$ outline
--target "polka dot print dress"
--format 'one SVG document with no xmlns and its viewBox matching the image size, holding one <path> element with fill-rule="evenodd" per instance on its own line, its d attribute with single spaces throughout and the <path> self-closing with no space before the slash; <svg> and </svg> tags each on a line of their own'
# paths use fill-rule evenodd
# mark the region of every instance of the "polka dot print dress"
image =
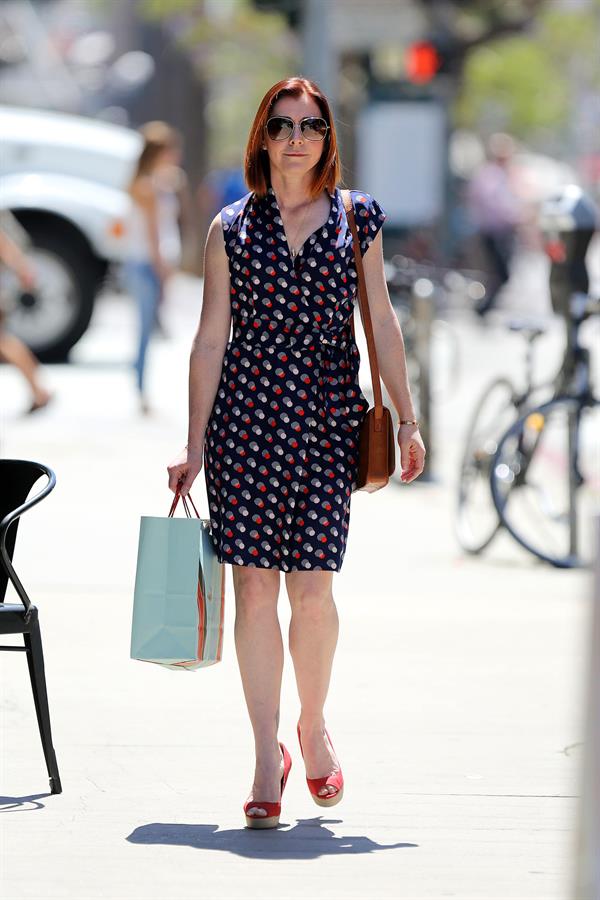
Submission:
<svg viewBox="0 0 600 900">
<path fill-rule="evenodd" d="M 358 306 L 358 285 L 351 234 L 340 189 L 330 193 L 330 213 L 326 223 L 309 236 L 293 262 L 273 188 L 262 198 L 251 192 L 220 211 L 229 266 L 233 334 L 225 349 L 220 381 L 205 434 L 204 467 L 213 543 L 220 562 L 287 571 L 319 570 L 340 571 L 346 547 L 352 491 L 356 489 L 360 425 L 369 406 L 358 382 L 360 355 L 349 324 L 355 302 Z M 359 191 L 351 191 L 362 256 L 381 227 L 387 215 L 374 198 Z"/>
</svg>

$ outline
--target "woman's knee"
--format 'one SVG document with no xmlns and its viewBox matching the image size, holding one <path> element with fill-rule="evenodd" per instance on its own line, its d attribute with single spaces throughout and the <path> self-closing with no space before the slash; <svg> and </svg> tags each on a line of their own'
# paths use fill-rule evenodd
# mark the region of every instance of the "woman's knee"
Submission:
<svg viewBox="0 0 600 900">
<path fill-rule="evenodd" d="M 276 611 L 280 587 L 280 575 L 279 570 L 264 570 L 253 567 L 248 567 L 232 565 L 236 610 L 238 614 L 255 614 L 261 611 Z"/>
<path fill-rule="evenodd" d="M 302 572 L 298 573 L 288 573 L 286 577 L 286 584 L 288 596 L 293 614 L 309 617 L 315 619 L 320 619 L 329 615 L 334 605 L 332 590 L 332 573 L 322 572 Z"/>
</svg>

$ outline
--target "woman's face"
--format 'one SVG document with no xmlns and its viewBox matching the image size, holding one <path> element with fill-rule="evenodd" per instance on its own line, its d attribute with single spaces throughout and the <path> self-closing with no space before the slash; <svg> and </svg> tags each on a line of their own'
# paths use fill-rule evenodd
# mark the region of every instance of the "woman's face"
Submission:
<svg viewBox="0 0 600 900">
<path fill-rule="evenodd" d="M 287 116 L 295 122 L 295 127 L 289 138 L 282 140 L 272 140 L 264 130 L 263 135 L 263 145 L 268 152 L 271 170 L 277 170 L 283 175 L 288 176 L 292 174 L 302 175 L 308 173 L 318 162 L 325 147 L 327 139 L 320 141 L 309 140 L 305 138 L 300 130 L 299 124 L 302 119 L 309 116 L 315 116 L 324 118 L 320 108 L 312 97 L 305 95 L 299 97 L 283 96 L 277 100 L 271 109 L 267 118 L 277 115 Z"/>
</svg>

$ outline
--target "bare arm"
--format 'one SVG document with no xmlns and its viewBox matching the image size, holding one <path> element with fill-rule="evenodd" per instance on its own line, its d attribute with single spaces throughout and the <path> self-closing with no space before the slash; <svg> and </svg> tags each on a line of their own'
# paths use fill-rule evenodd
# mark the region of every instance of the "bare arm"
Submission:
<svg viewBox="0 0 600 900">
<path fill-rule="evenodd" d="M 202 461 L 206 427 L 213 407 L 220 380 L 224 355 L 230 330 L 231 319 L 229 266 L 219 213 L 212 220 L 206 240 L 204 259 L 204 282 L 202 308 L 199 324 L 192 343 L 189 373 L 189 419 L 187 448 L 169 467 L 169 488 L 175 492 L 178 481 L 182 480 L 181 494 L 185 496 L 202 466 Z"/>
<path fill-rule="evenodd" d="M 364 255 L 363 262 L 378 361 L 381 376 L 400 419 L 412 419 L 416 418 L 409 385 L 403 337 L 398 319 L 390 301 L 385 275 L 382 247 L 382 231 L 380 230 Z"/>
<path fill-rule="evenodd" d="M 26 256 L 21 249 L 12 239 L 8 234 L 0 230 L 0 261 L 5 264 L 8 268 L 15 272 L 22 285 L 26 288 L 35 285 L 35 275 L 29 264 Z"/>
<path fill-rule="evenodd" d="M 211 223 L 207 237 L 204 261 L 204 285 L 202 309 L 198 328 L 193 340 L 190 358 L 189 391 L 189 416 L 188 447 L 192 451 L 203 445 L 206 426 L 213 406 L 220 378 L 223 359 L 231 324 L 230 281 L 228 262 L 219 213 Z"/>
<path fill-rule="evenodd" d="M 381 376 L 400 419 L 414 420 L 416 417 L 410 389 L 403 336 L 398 319 L 390 301 L 385 275 L 381 229 L 363 257 L 363 263 L 378 362 Z M 400 448 L 404 482 L 412 481 L 420 474 L 424 466 L 425 449 L 417 427 L 413 425 L 400 425 L 398 440 Z"/>
<path fill-rule="evenodd" d="M 148 229 L 151 256 L 153 264 L 157 272 L 162 275 L 164 270 L 162 257 L 160 251 L 158 221 L 158 215 L 156 195 L 154 190 L 147 180 L 140 178 L 137 181 L 132 194 L 134 200 L 141 208 L 146 218 Z"/>
</svg>

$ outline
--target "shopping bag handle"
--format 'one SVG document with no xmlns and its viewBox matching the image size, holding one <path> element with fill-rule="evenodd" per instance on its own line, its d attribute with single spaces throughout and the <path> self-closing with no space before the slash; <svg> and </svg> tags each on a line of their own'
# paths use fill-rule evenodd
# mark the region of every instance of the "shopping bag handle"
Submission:
<svg viewBox="0 0 600 900">
<path fill-rule="evenodd" d="M 189 498 L 189 500 L 197 517 L 201 518 L 196 508 L 190 493 L 186 496 L 181 495 L 179 484 L 178 484 L 172 504 L 168 516 L 173 517 L 176 508 L 180 498 L 181 498 L 184 509 L 188 518 L 192 518 L 187 501 Z"/>
</svg>

